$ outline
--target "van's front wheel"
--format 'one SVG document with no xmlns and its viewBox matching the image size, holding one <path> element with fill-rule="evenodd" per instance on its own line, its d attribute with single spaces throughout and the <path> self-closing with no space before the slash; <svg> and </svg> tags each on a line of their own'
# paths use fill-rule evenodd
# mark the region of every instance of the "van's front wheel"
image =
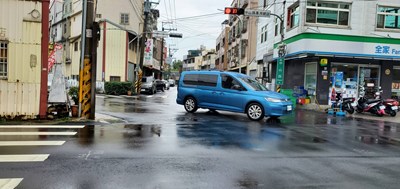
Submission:
<svg viewBox="0 0 400 189">
<path fill-rule="evenodd" d="M 188 97 L 185 99 L 184 106 L 185 110 L 190 113 L 193 113 L 197 111 L 197 109 L 198 109 L 196 100 L 192 97 Z"/>
<path fill-rule="evenodd" d="M 250 103 L 252 104 L 248 105 L 246 112 L 248 117 L 250 117 L 248 118 L 254 121 L 258 121 L 264 118 L 264 110 L 262 106 L 258 103 Z"/>
</svg>

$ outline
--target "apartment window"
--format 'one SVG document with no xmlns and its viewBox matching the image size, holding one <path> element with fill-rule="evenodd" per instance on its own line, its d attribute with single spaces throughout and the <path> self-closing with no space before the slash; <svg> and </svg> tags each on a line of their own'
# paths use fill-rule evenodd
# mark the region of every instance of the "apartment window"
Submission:
<svg viewBox="0 0 400 189">
<path fill-rule="evenodd" d="M 377 28 L 381 28 L 386 29 L 386 28 L 391 29 L 400 29 L 400 8 L 392 7 L 379 6 L 378 8 L 377 19 Z"/>
<path fill-rule="evenodd" d="M 110 82 L 120 82 L 121 81 L 121 77 L 119 76 L 110 76 Z"/>
<path fill-rule="evenodd" d="M 68 9 L 72 12 L 73 11 L 72 8 L 73 10 L 72 6 L 72 2 L 70 2 L 69 6 L 70 8 Z"/>
<path fill-rule="evenodd" d="M 288 19 L 287 26 L 288 24 L 288 29 L 296 27 L 299 25 L 299 4 L 296 4 L 296 5 L 288 9 Z"/>
<path fill-rule="evenodd" d="M 67 32 L 67 25 L 65 23 L 64 26 L 63 30 L 64 34 Z"/>
<path fill-rule="evenodd" d="M 267 41 L 267 25 L 265 25 L 265 26 L 261 28 L 261 43 L 263 43 Z"/>
<path fill-rule="evenodd" d="M 306 22 L 309 23 L 329 24 L 334 25 L 347 26 L 349 25 L 350 5 L 349 3 L 334 3 L 328 2 L 330 3 L 316 2 L 308 2 L 307 5 Z"/>
<path fill-rule="evenodd" d="M 121 13 L 121 19 L 120 23 L 123 25 L 129 25 L 129 14 L 125 13 Z"/>
<path fill-rule="evenodd" d="M 102 18 L 102 14 L 96 14 L 96 18 L 102 19 L 100 18 Z"/>
<path fill-rule="evenodd" d="M 4 41 L 0 41 L 0 79 L 3 79 L 7 78 L 8 68 L 8 52 L 7 54 L 8 48 L 8 42 Z"/>
</svg>

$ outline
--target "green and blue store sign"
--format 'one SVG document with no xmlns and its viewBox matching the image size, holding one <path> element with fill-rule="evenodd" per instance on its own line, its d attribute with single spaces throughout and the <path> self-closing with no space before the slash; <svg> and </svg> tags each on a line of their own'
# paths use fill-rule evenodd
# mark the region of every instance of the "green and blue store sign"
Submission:
<svg viewBox="0 0 400 189">
<path fill-rule="evenodd" d="M 303 33 L 288 39 L 283 42 L 287 44 L 287 52 L 286 57 L 296 56 L 302 54 L 313 54 L 322 56 L 327 55 L 350 57 L 360 57 L 367 58 L 365 57 L 389 59 L 400 59 L 400 39 L 372 37 L 356 36 L 343 35 L 323 34 L 309 33 Z M 277 43 L 274 46 L 274 59 L 278 59 Z"/>
</svg>

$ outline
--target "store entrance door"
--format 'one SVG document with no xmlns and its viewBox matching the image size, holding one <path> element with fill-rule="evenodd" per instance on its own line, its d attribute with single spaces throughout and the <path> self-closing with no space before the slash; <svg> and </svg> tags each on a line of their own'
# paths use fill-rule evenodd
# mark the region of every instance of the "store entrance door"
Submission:
<svg viewBox="0 0 400 189">
<path fill-rule="evenodd" d="M 365 92 L 365 97 L 368 98 L 374 98 L 374 95 L 375 93 L 378 89 L 380 85 L 380 67 L 378 66 L 360 66 L 359 73 L 359 87 L 360 85 L 359 91 L 359 95 L 360 93 L 361 86 L 364 86 Z"/>
</svg>

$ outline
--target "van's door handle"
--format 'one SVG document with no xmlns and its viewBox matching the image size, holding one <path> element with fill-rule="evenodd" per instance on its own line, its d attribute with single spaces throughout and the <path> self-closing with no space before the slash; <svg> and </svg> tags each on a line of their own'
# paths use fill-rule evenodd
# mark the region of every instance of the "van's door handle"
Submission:
<svg viewBox="0 0 400 189">
<path fill-rule="evenodd" d="M 217 92 L 213 91 L 212 94 L 217 94 Z"/>
</svg>

